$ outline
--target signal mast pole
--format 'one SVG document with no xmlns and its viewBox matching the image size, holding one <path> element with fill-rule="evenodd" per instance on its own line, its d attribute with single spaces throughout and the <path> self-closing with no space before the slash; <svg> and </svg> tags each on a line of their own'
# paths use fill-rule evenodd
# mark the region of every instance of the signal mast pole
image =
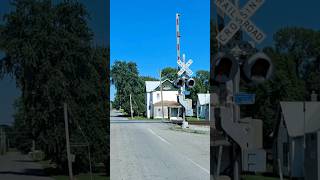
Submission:
<svg viewBox="0 0 320 180">
<path fill-rule="evenodd" d="M 181 61 L 180 48 L 180 32 L 179 28 L 180 20 L 180 14 L 178 13 L 176 13 L 176 31 L 177 47 L 177 63 L 180 64 L 182 63 L 185 64 L 185 56 L 183 53 L 183 62 Z M 182 105 L 182 109 L 183 119 L 182 126 L 185 127 L 183 126 L 187 127 L 188 125 L 185 118 L 186 116 L 186 107 L 185 109 Z M 182 87 L 180 89 L 180 95 L 184 96 L 183 97 L 184 100 L 185 98 L 185 92 L 184 94 L 185 88 L 185 83 L 183 83 Z M 180 68 L 178 65 L 178 70 L 180 70 Z M 181 76 L 184 76 L 185 72 L 184 74 Z"/>
<path fill-rule="evenodd" d="M 181 62 L 180 53 L 180 35 L 179 24 L 180 18 L 179 20 L 180 14 L 178 13 L 176 13 L 176 33 L 177 45 L 176 49 L 177 47 L 177 61 L 178 63 Z"/>
</svg>

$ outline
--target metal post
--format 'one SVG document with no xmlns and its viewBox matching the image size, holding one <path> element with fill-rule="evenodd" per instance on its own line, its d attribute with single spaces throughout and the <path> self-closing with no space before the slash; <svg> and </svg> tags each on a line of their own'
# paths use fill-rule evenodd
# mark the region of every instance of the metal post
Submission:
<svg viewBox="0 0 320 180">
<path fill-rule="evenodd" d="M 73 178 L 72 163 L 71 159 L 70 144 L 69 137 L 68 120 L 67 105 L 68 104 L 64 103 L 64 113 L 65 127 L 66 141 L 67 155 L 68 161 L 69 175 L 69 179 L 72 180 L 73 180 Z"/>
<path fill-rule="evenodd" d="M 7 146 L 6 141 L 6 137 L 7 139 L 6 135 L 6 131 L 4 129 L 3 134 L 3 141 L 4 153 L 8 152 L 7 151 L 7 147 L 6 144 Z"/>
<path fill-rule="evenodd" d="M 239 145 L 235 144 L 231 147 L 233 148 L 234 173 L 233 180 L 240 180 L 240 169 L 239 165 L 241 160 L 241 156 L 240 154 L 240 159 L 238 159 L 238 155 L 236 151 L 238 150 L 238 146 Z M 233 81 L 233 96 L 234 98 L 236 94 L 239 93 L 240 75 L 240 70 L 239 68 L 237 74 L 235 77 Z M 234 101 L 233 108 L 233 115 L 234 121 L 235 123 L 239 123 L 240 119 L 240 109 L 239 105 L 235 104 L 235 102 Z"/>
<path fill-rule="evenodd" d="M 183 119 L 182 126 L 183 128 L 187 128 L 188 127 L 188 123 L 186 119 L 186 107 L 184 107 L 182 106 Z M 184 85 L 183 85 L 181 93 L 183 97 L 183 100 L 185 100 L 185 82 Z"/>
<path fill-rule="evenodd" d="M 177 61 L 181 61 L 180 56 L 180 36 L 179 25 L 180 21 L 179 23 L 180 19 L 179 21 L 180 14 L 178 13 L 176 13 L 176 37 L 177 43 L 176 47 L 177 51 Z"/>
<path fill-rule="evenodd" d="M 209 93 L 209 100 L 208 105 L 209 105 L 208 109 L 209 107 L 208 112 L 208 120 L 210 123 L 211 119 L 210 111 L 211 107 L 211 96 L 208 90 L 207 93 L 208 95 Z"/>
<path fill-rule="evenodd" d="M 279 158 L 277 160 L 278 164 L 279 174 L 280 180 L 283 180 L 283 175 L 281 166 L 281 162 Z"/>
<path fill-rule="evenodd" d="M 303 105 L 303 113 L 304 117 L 303 124 L 303 142 L 304 140 L 303 145 L 304 150 L 306 147 L 306 131 L 305 133 L 306 127 L 306 112 L 305 114 L 306 110 L 306 103 L 304 100 Z"/>
<path fill-rule="evenodd" d="M 89 161 L 90 175 L 91 180 L 93 180 L 92 170 L 91 159 L 90 146 L 88 142 L 87 146 L 88 144 L 88 151 Z"/>
<path fill-rule="evenodd" d="M 32 152 L 34 152 L 36 150 L 35 145 L 35 140 L 32 140 Z"/>
<path fill-rule="evenodd" d="M 6 143 L 6 137 L 5 130 L 2 128 L 0 128 L 0 155 L 4 155 L 5 154 L 7 150 Z"/>
<path fill-rule="evenodd" d="M 9 151 L 10 147 L 10 141 L 8 137 L 7 142 L 7 151 Z"/>
<path fill-rule="evenodd" d="M 199 120 L 199 109 L 198 104 L 196 108 L 197 114 L 197 120 Z"/>
<path fill-rule="evenodd" d="M 130 92 L 130 105 L 131 117 L 133 120 L 133 115 L 132 102 L 132 96 Z"/>
<path fill-rule="evenodd" d="M 4 129 L 0 128 L 0 154 L 3 155 L 4 154 L 3 147 L 3 130 Z"/>
<path fill-rule="evenodd" d="M 218 177 L 220 175 L 221 161 L 223 149 L 223 147 L 221 144 L 219 147 L 218 159 L 217 166 L 217 172 L 216 173 Z"/>
<path fill-rule="evenodd" d="M 242 155 L 241 151 L 242 151 L 240 148 L 240 158 L 238 158 L 239 156 L 237 152 L 239 149 L 239 147 L 236 143 L 232 146 L 234 155 L 233 157 L 234 158 L 234 174 L 233 179 L 236 180 L 240 180 L 241 168 L 241 163 Z M 239 89 L 240 83 L 240 69 L 238 66 L 238 70 L 236 75 L 233 81 L 233 97 L 235 97 L 235 95 L 239 93 L 240 87 Z M 234 121 L 237 123 L 241 122 L 240 121 L 240 106 L 234 103 L 234 111 L 233 109 Z M 238 8 L 239 10 L 239 0 L 233 0 L 234 3 L 237 9 Z M 235 56 L 239 62 L 239 57 L 237 53 Z M 242 37 L 240 37 L 238 38 L 242 39 Z M 239 35 L 241 36 L 241 34 Z"/>
<path fill-rule="evenodd" d="M 163 95 L 162 80 L 162 74 L 161 76 L 162 71 L 160 69 L 160 84 L 161 98 L 162 113 L 162 121 L 164 121 L 164 110 L 163 99 Z"/>
<path fill-rule="evenodd" d="M 185 128 L 188 127 L 188 122 L 186 120 L 186 107 L 184 107 L 182 106 L 183 119 L 182 126 L 183 127 Z M 184 82 L 183 86 L 181 88 L 181 95 L 183 96 L 183 100 L 185 100 L 186 83 L 187 82 Z M 183 59 L 182 57 L 183 63 L 184 65 L 186 61 L 185 60 L 185 54 L 183 54 Z"/>
</svg>

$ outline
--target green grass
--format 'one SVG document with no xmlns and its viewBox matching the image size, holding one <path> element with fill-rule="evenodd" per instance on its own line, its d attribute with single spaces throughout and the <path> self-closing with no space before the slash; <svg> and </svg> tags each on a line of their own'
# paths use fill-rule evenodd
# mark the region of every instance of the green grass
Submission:
<svg viewBox="0 0 320 180">
<path fill-rule="evenodd" d="M 147 117 L 141 116 L 134 116 L 133 119 L 130 117 L 127 118 L 130 120 L 154 120 L 152 119 L 148 119 Z"/>
<path fill-rule="evenodd" d="M 205 121 L 205 119 L 199 118 L 199 120 L 196 118 L 198 117 L 186 117 L 186 120 L 190 121 Z"/>
</svg>

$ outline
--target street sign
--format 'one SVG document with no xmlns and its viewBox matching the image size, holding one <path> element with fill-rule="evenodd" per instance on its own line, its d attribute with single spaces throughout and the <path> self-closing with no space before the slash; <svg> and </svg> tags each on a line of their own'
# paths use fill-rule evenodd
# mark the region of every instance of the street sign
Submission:
<svg viewBox="0 0 320 180">
<path fill-rule="evenodd" d="M 220 10 L 231 18 L 231 20 L 223 30 L 218 34 L 217 39 L 218 41 L 224 45 L 234 36 L 237 31 L 241 28 L 255 41 L 258 43 L 260 43 L 264 40 L 266 36 L 249 18 L 261 7 L 265 0 L 250 0 L 242 9 L 238 9 L 230 0 L 215 0 L 215 3 Z"/>
<path fill-rule="evenodd" d="M 190 91 L 184 91 L 184 93 L 183 91 L 184 95 L 190 95 Z"/>
<path fill-rule="evenodd" d="M 255 102 L 255 94 L 241 93 L 239 93 L 235 95 L 234 99 L 235 103 L 239 105 L 240 104 L 254 104 Z"/>
<path fill-rule="evenodd" d="M 180 61 L 180 65 L 178 60 L 178 64 L 181 68 L 178 73 L 178 76 L 181 76 L 185 71 L 189 77 L 190 76 L 194 73 L 189 69 L 189 67 L 193 62 L 191 59 L 186 63 Z"/>
</svg>

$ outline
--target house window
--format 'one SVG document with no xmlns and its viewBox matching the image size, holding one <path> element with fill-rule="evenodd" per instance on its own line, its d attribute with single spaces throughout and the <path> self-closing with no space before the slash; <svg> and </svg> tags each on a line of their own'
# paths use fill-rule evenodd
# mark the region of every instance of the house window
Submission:
<svg viewBox="0 0 320 180">
<path fill-rule="evenodd" d="M 283 165 L 284 167 L 288 167 L 289 155 L 289 144 L 287 143 L 283 143 Z"/>
</svg>

